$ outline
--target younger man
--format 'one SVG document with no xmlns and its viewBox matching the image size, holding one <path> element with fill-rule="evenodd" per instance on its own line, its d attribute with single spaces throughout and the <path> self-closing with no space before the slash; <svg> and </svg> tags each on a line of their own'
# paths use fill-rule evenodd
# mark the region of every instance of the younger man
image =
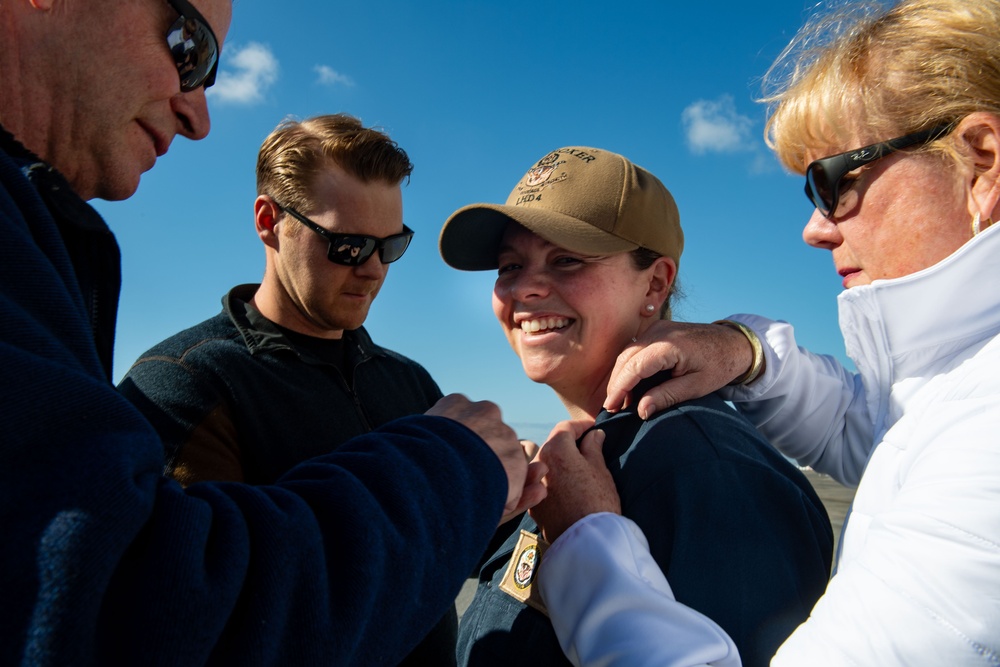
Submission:
<svg viewBox="0 0 1000 667">
<path fill-rule="evenodd" d="M 270 485 L 297 463 L 333 450 L 346 441 L 397 418 L 427 411 L 443 395 L 428 373 L 415 362 L 374 344 L 362 325 L 386 277 L 389 264 L 402 256 L 413 234 L 402 222 L 401 184 L 413 170 L 407 154 L 382 132 L 364 127 L 354 117 L 342 114 L 281 123 L 265 140 L 259 152 L 254 212 L 257 233 L 264 245 L 266 262 L 262 284 L 235 286 L 223 299 L 223 312 L 154 346 L 132 366 L 119 388 L 141 410 L 160 433 L 166 448 L 166 471 L 185 486 L 203 480 L 225 480 Z M 457 618 L 453 609 L 409 659 L 415 664 L 453 665 Z M 344 539 L 364 539 L 367 516 L 357 516 L 357 534 L 344 535 Z M 371 475 L 380 476 L 377 460 L 372 462 Z"/>
</svg>

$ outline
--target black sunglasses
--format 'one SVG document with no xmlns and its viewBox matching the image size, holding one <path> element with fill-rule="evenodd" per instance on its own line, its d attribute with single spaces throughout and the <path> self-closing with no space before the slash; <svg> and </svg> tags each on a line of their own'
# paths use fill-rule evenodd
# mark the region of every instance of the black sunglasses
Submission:
<svg viewBox="0 0 1000 667">
<path fill-rule="evenodd" d="M 384 264 L 395 262 L 404 254 L 415 232 L 404 225 L 402 233 L 383 238 L 357 234 L 338 234 L 332 233 L 290 207 L 283 206 L 275 201 L 280 210 L 287 213 L 329 242 L 327 257 L 331 262 L 346 266 L 358 266 L 364 264 L 378 249 L 380 261 Z"/>
<path fill-rule="evenodd" d="M 840 198 L 842 181 L 848 173 L 882 158 L 890 154 L 915 145 L 922 145 L 936 140 L 948 134 L 954 127 L 954 122 L 918 132 L 813 161 L 806 169 L 805 193 L 813 205 L 827 218 L 831 218 L 837 210 Z"/>
<path fill-rule="evenodd" d="M 206 89 L 214 84 L 217 72 L 219 52 L 217 39 L 207 21 L 187 0 L 166 0 L 179 15 L 166 34 L 167 43 L 176 64 L 180 78 L 180 87 L 182 92 L 192 91 L 203 85 Z"/>
</svg>

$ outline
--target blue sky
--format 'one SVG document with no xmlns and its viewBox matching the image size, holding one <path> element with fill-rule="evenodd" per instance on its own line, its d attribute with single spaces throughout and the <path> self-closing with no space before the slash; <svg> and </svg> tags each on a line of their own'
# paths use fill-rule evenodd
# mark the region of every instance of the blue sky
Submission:
<svg viewBox="0 0 1000 667">
<path fill-rule="evenodd" d="M 758 103 L 761 76 L 808 15 L 812 5 L 802 0 L 775 0 L 765 3 L 588 2 L 329 2 L 237 0 L 216 86 L 210 92 L 213 133 L 200 143 L 178 139 L 128 202 L 97 203 L 122 245 L 124 278 L 115 361 L 116 380 L 152 343 L 217 313 L 222 295 L 233 285 L 261 280 L 264 250 L 255 234 L 252 216 L 255 156 L 262 140 L 281 119 L 344 111 L 385 129 L 410 155 L 416 170 L 403 192 L 406 223 L 417 232 L 407 255 L 393 267 L 365 325 L 377 342 L 418 360 L 446 391 L 494 401 L 523 437 L 541 438 L 566 412 L 549 389 L 526 380 L 490 309 L 493 273 L 464 273 L 448 268 L 437 254 L 437 235 L 449 213 L 470 202 L 502 202 L 524 171 L 549 150 L 568 145 L 592 146 L 620 153 L 659 176 L 677 200 L 687 241 L 679 273 L 687 296 L 675 305 L 676 320 L 709 321 L 743 311 L 793 322 L 801 345 L 845 359 L 834 301 L 841 288 L 828 253 L 805 246 L 800 232 L 811 211 L 799 178 L 786 174 L 762 142 L 765 108 Z"/>
</svg>

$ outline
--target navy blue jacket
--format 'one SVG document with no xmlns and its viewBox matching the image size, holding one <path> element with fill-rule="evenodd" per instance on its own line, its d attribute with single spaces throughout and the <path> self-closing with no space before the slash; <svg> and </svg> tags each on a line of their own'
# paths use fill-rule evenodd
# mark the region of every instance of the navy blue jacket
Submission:
<svg viewBox="0 0 1000 667">
<path fill-rule="evenodd" d="M 292 469 L 273 486 L 201 483 L 186 490 L 163 476 L 163 445 L 147 421 L 109 382 L 119 266 L 114 238 L 96 212 L 76 196 L 62 177 L 0 131 L 0 365 L 0 416 L 2 420 L 0 491 L 0 665 L 334 665 L 393 664 L 406 654 L 448 609 L 496 527 L 506 495 L 506 479 L 496 456 L 472 431 L 449 419 L 419 416 L 400 419 Z M 441 539 L 441 532 L 463 536 L 462 541 Z"/>
<path fill-rule="evenodd" d="M 443 396 L 427 371 L 414 361 L 374 344 L 363 327 L 343 334 L 344 362 L 351 370 L 349 384 L 336 365 L 298 344 L 249 304 L 259 285 L 243 285 L 233 288 L 223 299 L 223 312 L 161 342 L 139 357 L 123 378 L 118 389 L 143 412 L 163 438 L 167 453 L 167 471 L 185 484 L 201 480 L 226 480 L 268 485 L 300 461 L 330 452 L 345 441 L 401 417 L 424 412 Z"/>
<path fill-rule="evenodd" d="M 632 409 L 598 416 L 597 426 L 606 432 L 604 455 L 621 497 L 623 515 L 637 522 L 649 541 L 652 555 L 667 577 L 677 600 L 707 615 L 727 631 L 738 647 L 744 667 L 766 666 L 779 645 L 808 615 L 828 583 L 832 554 L 832 532 L 825 508 L 803 474 L 771 448 L 748 421 L 714 395 L 672 407 L 643 422 Z M 534 664 L 567 665 L 548 618 L 498 589 L 521 529 L 537 533 L 536 524 L 527 516 L 481 570 L 477 592 L 459 627 L 459 665 L 506 667 L 516 654 Z M 657 384 L 656 377 L 642 386 Z"/>
<path fill-rule="evenodd" d="M 198 481 L 236 481 L 254 484 L 272 484 L 297 463 L 329 452 L 351 439 L 398 418 L 427 411 L 443 394 L 422 365 L 373 343 L 364 328 L 344 332 L 342 343 L 346 378 L 337 365 L 290 336 L 262 315 L 250 302 L 260 285 L 240 285 L 224 296 L 222 312 L 157 344 L 135 362 L 118 388 L 147 417 L 162 437 L 166 451 L 166 472 L 185 485 Z M 454 666 L 457 616 L 454 605 L 403 664 L 421 667 L 428 664 Z"/>
</svg>

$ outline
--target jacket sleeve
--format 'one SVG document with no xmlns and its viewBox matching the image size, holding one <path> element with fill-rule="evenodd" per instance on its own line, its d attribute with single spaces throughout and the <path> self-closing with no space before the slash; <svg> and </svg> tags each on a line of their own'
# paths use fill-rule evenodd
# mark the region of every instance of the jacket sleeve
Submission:
<svg viewBox="0 0 1000 667">
<path fill-rule="evenodd" d="M 8 198 L 0 196 L 0 362 L 4 370 L 0 399 L 4 433 L 0 441 L 0 521 L 4 545 L 0 552 L 0 665 L 393 664 L 406 654 L 448 609 L 497 525 L 506 495 L 506 479 L 500 462 L 482 440 L 456 421 L 418 415 L 393 422 L 327 455 L 299 465 L 272 487 L 208 482 L 185 489 L 161 476 L 164 448 L 150 425 L 110 383 L 95 351 L 90 324 L 57 233 L 40 224 L 30 229 Z"/>
<path fill-rule="evenodd" d="M 4 511 L 3 590 L 1 663 L 16 663 L 23 648 L 30 664 L 97 664 L 391 664 L 409 651 L 449 608 L 501 517 L 505 477 L 493 453 L 470 430 L 447 419 L 419 416 L 402 419 L 345 445 L 337 452 L 298 466 L 272 487 L 207 482 L 184 489 L 161 476 L 161 445 L 152 432 L 108 387 L 84 386 L 64 374 L 53 378 L 61 389 L 91 397 L 67 402 L 3 446 L 10 464 L 0 473 Z"/>
<path fill-rule="evenodd" d="M 787 323 L 752 315 L 735 315 L 730 318 L 745 324 L 757 333 L 763 345 L 766 365 L 764 374 L 749 387 L 728 387 L 718 392 L 729 400 L 783 453 L 797 462 L 829 475 L 843 484 L 857 486 L 874 442 L 872 420 L 867 410 L 864 386 L 859 375 L 849 372 L 833 357 L 814 354 L 796 345 L 793 327 Z"/>
<path fill-rule="evenodd" d="M 243 482 L 246 478 L 238 433 L 229 402 L 201 373 L 179 360 L 169 356 L 153 354 L 136 360 L 117 388 L 144 415 L 162 439 L 165 455 L 164 472 L 185 486 L 200 481 L 226 481 Z"/>
<path fill-rule="evenodd" d="M 776 667 L 807 665 L 935 665 L 976 666 L 1000 663 L 1000 482 L 1000 449 L 996 448 L 1000 424 L 996 397 L 1000 395 L 1000 379 L 982 369 L 998 367 L 1000 353 L 990 359 L 980 358 L 962 369 L 972 377 L 962 390 L 947 391 L 899 420 L 873 454 L 871 465 L 882 468 L 883 457 L 889 457 L 896 472 L 892 500 L 873 516 L 856 511 L 849 520 L 868 523 L 863 540 L 845 541 L 842 564 L 808 620 L 783 644 L 772 664 Z M 854 504 L 864 507 L 872 495 L 884 491 L 862 485 Z"/>
<path fill-rule="evenodd" d="M 562 649 L 573 664 L 578 666 L 637 667 L 739 667 L 741 663 L 736 646 L 724 631 L 707 617 L 677 602 L 667 581 L 650 554 L 646 539 L 634 522 L 618 515 L 602 513 L 582 518 L 555 541 L 545 554 L 537 581 Z"/>
</svg>

